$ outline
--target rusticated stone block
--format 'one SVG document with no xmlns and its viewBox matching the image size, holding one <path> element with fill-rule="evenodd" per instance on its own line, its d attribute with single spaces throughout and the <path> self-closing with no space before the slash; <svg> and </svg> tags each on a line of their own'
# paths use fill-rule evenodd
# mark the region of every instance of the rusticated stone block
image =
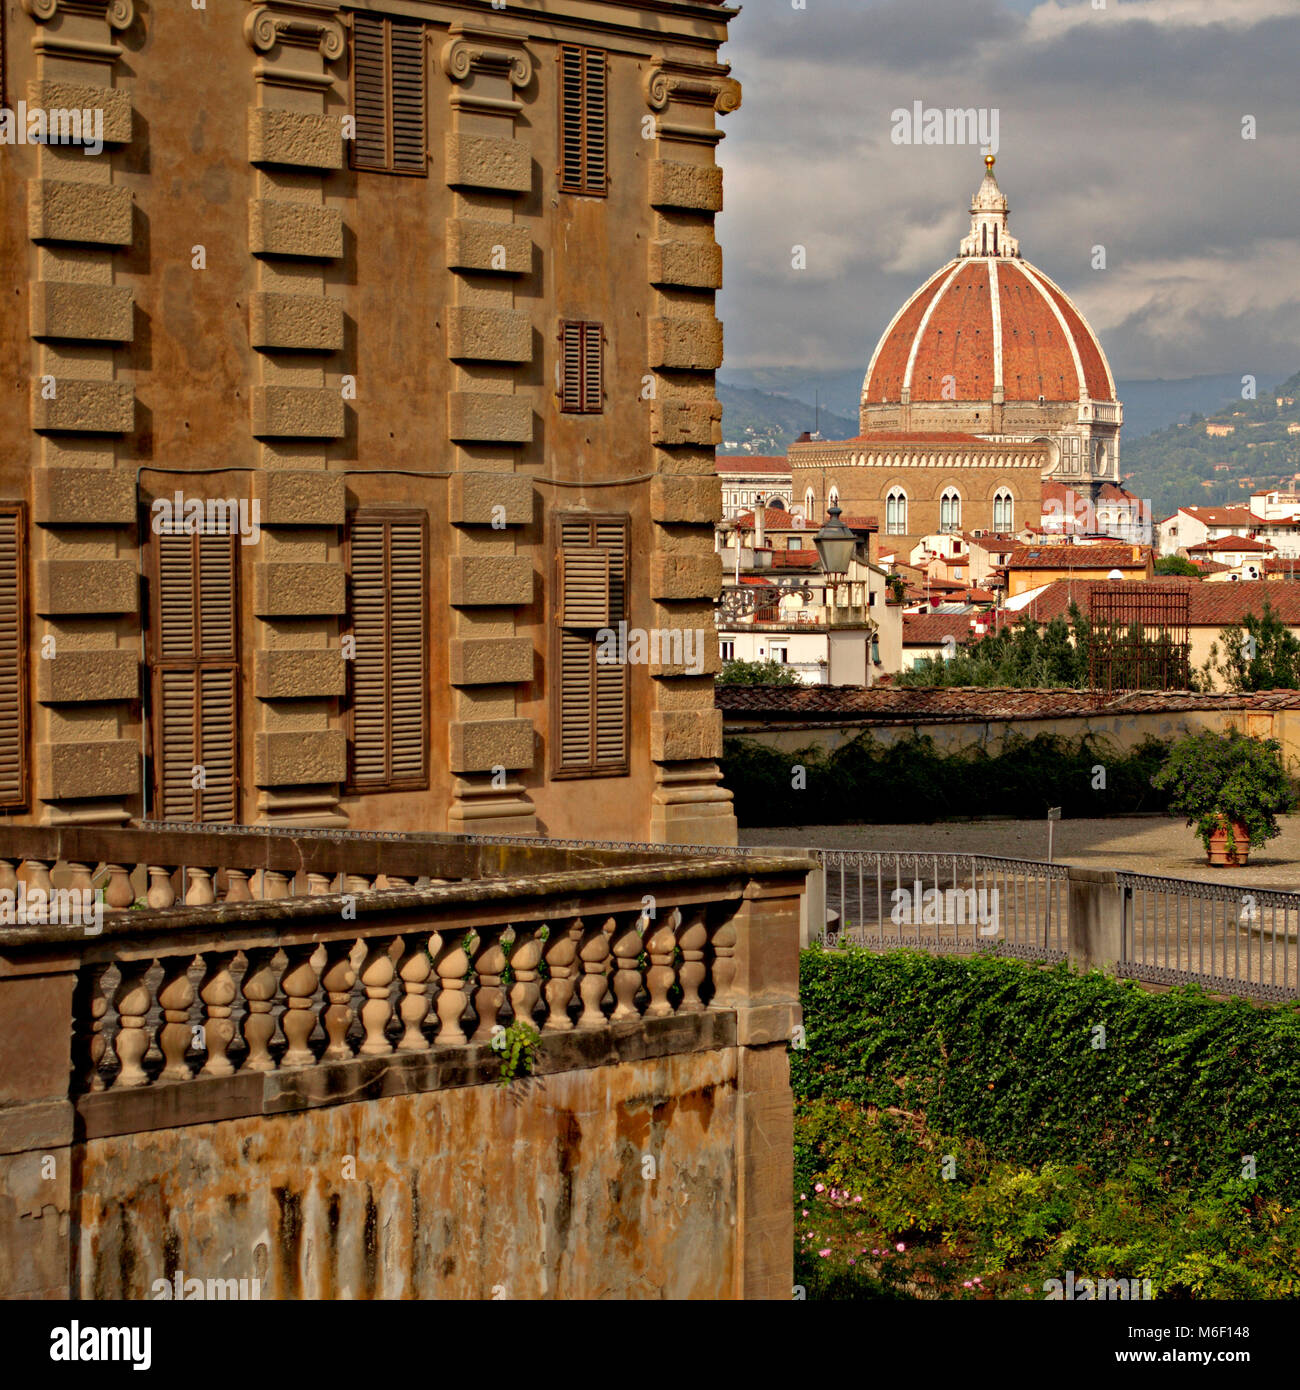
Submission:
<svg viewBox="0 0 1300 1390">
<path fill-rule="evenodd" d="M 346 776 L 346 737 L 340 730 L 301 731 L 257 732 L 254 742 L 254 778 L 257 786 L 265 787 L 343 782 Z"/>
<path fill-rule="evenodd" d="M 656 399 L 652 404 L 651 417 L 651 434 L 653 443 L 666 447 L 685 445 L 714 446 L 721 443 L 721 406 L 717 401 L 699 402 L 668 397 Z"/>
<path fill-rule="evenodd" d="M 346 519 L 346 486 L 344 474 L 318 470 L 274 469 L 259 471 L 253 478 L 253 495 L 260 505 L 260 523 L 271 526 L 342 526 Z"/>
<path fill-rule="evenodd" d="M 327 388 L 276 386 L 254 386 L 251 393 L 252 431 L 256 437 L 293 437 L 338 438 L 345 433 L 343 398 L 338 391 Z"/>
<path fill-rule="evenodd" d="M 457 305 L 447 308 L 447 340 L 449 357 L 456 359 L 520 362 L 531 360 L 532 354 L 531 328 L 527 314 L 521 311 Z"/>
<path fill-rule="evenodd" d="M 535 738 L 532 722 L 525 718 L 475 721 L 452 721 L 449 726 L 449 764 L 451 772 L 489 772 L 498 766 L 512 771 L 528 768 L 534 763 Z"/>
<path fill-rule="evenodd" d="M 453 391 L 448 393 L 449 434 L 452 440 L 512 443 L 530 443 L 533 436 L 532 404 L 529 398 L 523 395 L 489 392 Z"/>
<path fill-rule="evenodd" d="M 722 711 L 714 709 L 673 713 L 652 712 L 650 716 L 651 760 L 661 762 L 712 759 L 720 757 L 722 752 Z"/>
<path fill-rule="evenodd" d="M 250 343 L 256 348 L 334 352 L 343 347 L 343 307 L 339 301 L 319 294 L 254 293 L 250 298 Z"/>
<path fill-rule="evenodd" d="M 139 743 L 127 740 L 106 741 L 63 743 L 45 743 L 37 745 L 36 795 L 43 800 L 56 800 L 116 796 L 139 791 L 141 753 Z"/>
<path fill-rule="evenodd" d="M 308 699 L 340 696 L 346 693 L 346 667 L 340 650 L 263 650 L 257 652 L 255 658 L 255 695 L 264 700 Z"/>
<path fill-rule="evenodd" d="M 529 476 L 503 472 L 454 474 L 449 480 L 449 514 L 451 523 L 461 525 L 526 525 L 532 522 L 534 510 L 533 484 Z"/>
<path fill-rule="evenodd" d="M 710 619 L 708 625 L 698 623 L 692 626 L 675 624 L 666 629 L 667 639 L 661 639 L 658 662 L 652 661 L 648 670 L 653 677 L 672 678 L 715 675 L 722 667 L 716 624 Z M 712 704 L 712 691 L 708 690 L 701 703 Z"/>
<path fill-rule="evenodd" d="M 81 702 L 135 700 L 139 693 L 139 652 L 115 649 L 88 651 L 56 648 L 56 656 L 36 661 L 38 699 L 47 704 Z"/>
<path fill-rule="evenodd" d="M 721 488 L 717 477 L 685 477 L 660 475 L 651 480 L 651 519 L 661 523 L 713 523 L 722 518 Z"/>
<path fill-rule="evenodd" d="M 534 654 L 532 642 L 529 638 L 452 639 L 450 646 L 450 684 L 457 685 L 501 684 L 531 681 L 534 674 Z"/>
<path fill-rule="evenodd" d="M 325 562 L 282 562 L 254 564 L 253 610 L 258 616 L 269 617 L 311 616 L 340 614 L 346 611 L 345 573 L 341 565 Z"/>
<path fill-rule="evenodd" d="M 651 283 L 716 289 L 722 286 L 722 249 L 712 241 L 669 239 L 652 241 L 649 248 L 649 278 Z"/>
<path fill-rule="evenodd" d="M 449 571 L 450 603 L 455 606 L 519 605 L 532 603 L 534 595 L 534 572 L 530 556 L 502 555 L 451 556 Z"/>
<path fill-rule="evenodd" d="M 720 558 L 714 551 L 703 554 L 674 555 L 656 554 L 651 557 L 650 573 L 651 597 L 657 599 L 675 599 L 718 598 L 722 588 L 722 570 Z"/>
<path fill-rule="evenodd" d="M 527 146 L 519 141 L 500 137 L 450 133 L 445 137 L 446 181 L 449 186 L 479 188 L 507 192 L 528 192 L 532 184 L 531 160 Z"/>
<path fill-rule="evenodd" d="M 330 259 L 341 257 L 343 253 L 343 230 L 342 215 L 338 210 L 311 204 L 268 199 L 249 201 L 249 227 L 250 251 L 255 254 Z"/>
<path fill-rule="evenodd" d="M 59 180 L 31 180 L 28 185 L 28 231 L 31 239 L 90 243 L 99 245 L 126 246 L 132 242 L 132 201 L 130 191 L 126 186 Z"/>
<path fill-rule="evenodd" d="M 33 480 L 33 518 L 38 524 L 63 526 L 76 525 L 131 524 L 136 521 L 137 509 L 134 474 L 128 469 L 86 469 L 60 466 L 35 470 Z"/>
<path fill-rule="evenodd" d="M 41 337 L 120 342 L 130 341 L 133 336 L 133 293 L 129 287 L 100 285 L 58 281 L 40 281 L 31 286 L 30 315 L 30 332 L 33 337 Z"/>
<path fill-rule="evenodd" d="M 31 386 L 32 426 L 34 430 L 105 433 L 123 433 L 131 431 L 134 421 L 134 395 L 130 384 L 110 380 L 55 378 L 51 397 L 47 390 L 49 383 L 38 377 Z"/>
<path fill-rule="evenodd" d="M 135 564 L 128 560 L 105 559 L 101 560 L 42 560 L 35 565 L 34 604 L 37 614 L 52 615 L 129 614 L 138 611 L 138 577 Z"/>
<path fill-rule="evenodd" d="M 650 366 L 670 369 L 715 370 L 721 365 L 723 352 L 722 323 L 712 316 L 702 317 L 665 316 L 650 318 Z"/>
<path fill-rule="evenodd" d="M 691 210 L 717 212 L 723 208 L 723 192 L 722 169 L 714 165 L 697 165 L 677 161 L 655 160 L 650 165 L 650 201 L 654 206 L 682 208 Z"/>
<path fill-rule="evenodd" d="M 132 111 L 129 89 L 59 80 L 28 81 L 27 88 L 29 109 L 38 107 L 46 111 L 56 110 L 84 112 L 90 110 L 92 124 L 87 127 L 83 120 L 83 132 L 102 137 L 105 144 L 129 143 L 132 138 Z M 93 125 L 96 111 L 102 112 L 102 127 L 97 133 Z"/>
<path fill-rule="evenodd" d="M 449 218 L 447 222 L 446 249 L 448 268 L 460 270 L 491 271 L 516 275 L 529 273 L 532 263 L 532 239 L 527 227 L 480 220 Z"/>
<path fill-rule="evenodd" d="M 317 169 L 341 169 L 343 164 L 342 123 L 339 116 L 264 107 L 253 107 L 248 110 L 249 162 Z"/>
</svg>

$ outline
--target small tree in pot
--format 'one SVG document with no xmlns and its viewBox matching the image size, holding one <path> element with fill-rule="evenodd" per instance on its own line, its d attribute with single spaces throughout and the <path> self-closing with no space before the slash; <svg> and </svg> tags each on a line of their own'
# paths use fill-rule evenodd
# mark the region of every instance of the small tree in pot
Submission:
<svg viewBox="0 0 1300 1390">
<path fill-rule="evenodd" d="M 1258 846 L 1280 833 L 1276 817 L 1294 807 L 1296 797 L 1284 766 L 1281 745 L 1277 740 L 1252 738 L 1232 728 L 1224 733 L 1205 731 L 1182 738 L 1173 745 L 1161 770 L 1153 777 L 1153 785 L 1170 793 L 1169 809 L 1185 815 L 1202 840 L 1210 864 L 1245 864 L 1251 846 Z"/>
</svg>

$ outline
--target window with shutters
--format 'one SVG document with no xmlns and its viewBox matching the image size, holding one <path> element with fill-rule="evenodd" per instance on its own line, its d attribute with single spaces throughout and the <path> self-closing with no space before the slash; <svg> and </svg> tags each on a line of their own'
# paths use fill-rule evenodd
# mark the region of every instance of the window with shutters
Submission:
<svg viewBox="0 0 1300 1390">
<path fill-rule="evenodd" d="M 610 643 L 597 640 L 602 628 L 616 634 L 628 615 L 629 517 L 565 512 L 556 518 L 556 586 L 553 604 L 556 622 L 551 671 L 551 740 L 554 777 L 626 776 L 628 763 L 629 670 L 626 660 L 602 661 L 597 657 L 610 651 Z"/>
<path fill-rule="evenodd" d="M 603 413 L 603 328 L 601 323 L 566 321 L 560 327 L 561 380 L 560 391 L 561 410 L 566 413 Z"/>
<path fill-rule="evenodd" d="M 427 517 L 420 512 L 358 511 L 351 516 L 348 535 L 349 602 L 351 635 L 356 643 L 353 658 L 349 663 L 349 790 L 359 793 L 428 788 L 427 573 Z"/>
<path fill-rule="evenodd" d="M 239 670 L 237 584 L 238 534 L 163 534 L 154 535 L 150 546 L 152 606 L 150 667 L 154 761 L 154 817 L 161 819 L 201 822 L 235 822 L 238 818 L 238 722 Z"/>
<path fill-rule="evenodd" d="M 356 128 L 350 151 L 351 166 L 356 169 L 422 176 L 427 175 L 425 99 L 425 32 L 423 24 L 355 11 L 352 17 L 353 112 Z"/>
<path fill-rule="evenodd" d="M 25 806 L 27 801 L 27 655 L 25 609 L 25 514 L 21 504 L 0 503 L 0 807 L 11 809 Z"/>
<path fill-rule="evenodd" d="M 560 45 L 558 57 L 560 72 L 560 191 L 603 197 L 607 191 L 606 146 L 606 55 L 603 50 L 573 45 Z"/>
</svg>

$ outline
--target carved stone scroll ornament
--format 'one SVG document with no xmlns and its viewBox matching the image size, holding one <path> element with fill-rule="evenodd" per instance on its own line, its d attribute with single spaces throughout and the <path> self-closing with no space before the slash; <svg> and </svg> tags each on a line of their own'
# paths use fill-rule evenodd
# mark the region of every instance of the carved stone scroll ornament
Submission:
<svg viewBox="0 0 1300 1390">
<path fill-rule="evenodd" d="M 284 13 L 262 5 L 250 13 L 245 20 L 244 31 L 246 40 L 255 51 L 266 53 L 278 44 L 306 48 L 317 48 L 327 62 L 337 61 L 344 55 L 346 44 L 343 26 L 336 20 L 313 16 Z"/>
<path fill-rule="evenodd" d="M 457 37 L 444 44 L 440 57 L 441 66 L 446 74 L 455 81 L 465 81 L 476 68 L 508 74 L 511 86 L 521 89 L 527 86 L 532 77 L 532 63 L 529 55 L 516 49 L 487 45 Z"/>
<path fill-rule="evenodd" d="M 742 97 L 742 84 L 726 75 L 726 68 L 710 73 L 687 69 L 674 70 L 666 66 L 651 68 L 646 83 L 646 100 L 651 109 L 663 111 L 671 102 L 710 106 L 720 114 L 727 114 L 739 108 Z"/>
<path fill-rule="evenodd" d="M 21 0 L 23 8 L 36 22 L 47 23 L 62 9 L 65 13 L 102 14 L 111 29 L 122 31 L 130 26 L 134 18 L 133 0 Z"/>
</svg>

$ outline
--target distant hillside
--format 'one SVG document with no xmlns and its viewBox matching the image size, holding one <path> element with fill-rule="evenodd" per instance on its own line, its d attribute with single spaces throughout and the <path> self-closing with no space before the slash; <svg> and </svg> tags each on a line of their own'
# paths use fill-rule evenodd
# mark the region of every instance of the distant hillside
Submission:
<svg viewBox="0 0 1300 1390">
<path fill-rule="evenodd" d="M 1300 467 L 1300 403 L 1300 372 L 1273 388 L 1260 390 L 1258 400 L 1241 400 L 1239 377 L 1236 398 L 1209 416 L 1198 415 L 1133 441 L 1125 433 L 1121 445 L 1121 472 L 1132 475 L 1125 485 L 1139 497 L 1151 499 L 1157 518 L 1169 515 L 1178 505 L 1244 502 L 1253 492 L 1278 487 L 1290 488 Z M 1291 404 L 1276 405 L 1277 398 L 1290 398 Z"/>
<path fill-rule="evenodd" d="M 718 452 L 730 455 L 748 453 L 767 455 L 782 455 L 799 434 L 814 427 L 814 409 L 798 400 L 766 391 L 736 387 L 719 382 L 718 398 L 723 408 L 722 431 L 724 443 Z M 856 421 L 832 414 L 823 409 L 819 418 L 823 437 L 835 439 L 850 438 L 858 433 Z"/>
</svg>

